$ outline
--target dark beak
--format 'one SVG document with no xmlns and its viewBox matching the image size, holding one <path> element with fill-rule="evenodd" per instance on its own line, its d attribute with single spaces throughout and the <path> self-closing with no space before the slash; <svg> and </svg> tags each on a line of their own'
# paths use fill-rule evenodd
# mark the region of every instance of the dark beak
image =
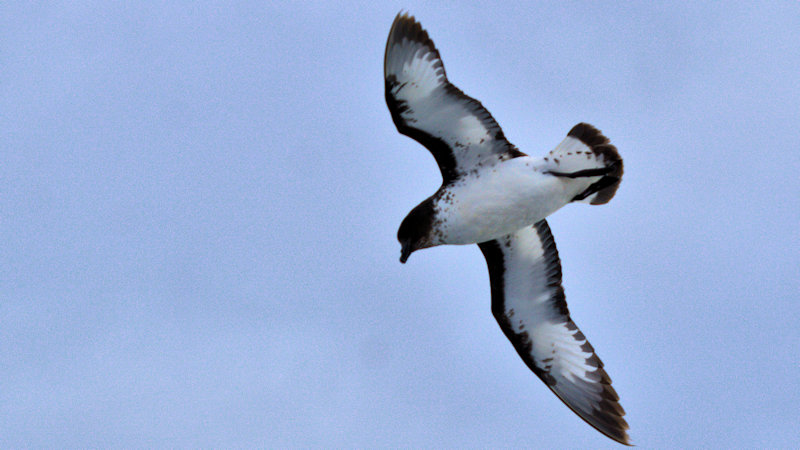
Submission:
<svg viewBox="0 0 800 450">
<path fill-rule="evenodd" d="M 412 246 L 410 241 L 405 241 L 402 245 L 400 261 L 402 263 L 406 263 L 406 262 L 413 250 L 412 251 Z"/>
</svg>

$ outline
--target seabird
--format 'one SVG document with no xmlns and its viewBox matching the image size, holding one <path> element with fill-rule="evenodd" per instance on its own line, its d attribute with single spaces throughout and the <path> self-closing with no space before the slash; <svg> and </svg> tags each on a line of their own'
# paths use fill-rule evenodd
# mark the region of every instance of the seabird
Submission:
<svg viewBox="0 0 800 450">
<path fill-rule="evenodd" d="M 559 256 L 546 217 L 571 202 L 605 204 L 614 196 L 623 174 L 623 162 L 616 149 L 602 133 L 591 125 L 579 123 L 570 130 L 565 139 L 544 157 L 531 157 L 521 152 L 506 139 L 499 125 L 480 102 L 468 96 L 448 81 L 439 52 L 420 23 L 405 12 L 395 18 L 387 40 L 384 64 L 385 98 L 393 120 L 399 132 L 416 140 L 432 153 L 441 171 L 443 183 L 435 193 L 412 210 L 403 221 L 398 232 L 403 264 L 415 250 L 449 244 L 478 244 L 487 262 L 490 280 L 492 311 L 502 330 L 528 367 L 575 413 L 600 432 L 619 443 L 630 445 L 623 408 L 601 361 L 588 341 L 572 320 L 565 300 Z"/>
</svg>

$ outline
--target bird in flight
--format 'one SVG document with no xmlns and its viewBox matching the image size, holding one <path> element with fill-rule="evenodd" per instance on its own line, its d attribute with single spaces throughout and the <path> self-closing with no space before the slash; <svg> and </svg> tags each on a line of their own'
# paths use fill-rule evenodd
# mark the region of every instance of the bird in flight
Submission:
<svg viewBox="0 0 800 450">
<path fill-rule="evenodd" d="M 398 232 L 403 264 L 414 251 L 445 244 L 478 244 L 487 262 L 490 280 L 492 311 L 502 330 L 528 367 L 575 413 L 600 432 L 619 443 L 630 445 L 623 408 L 600 359 L 586 338 L 570 317 L 562 284 L 561 264 L 553 237 L 545 218 L 570 202 L 605 204 L 613 197 L 621 181 L 623 164 L 617 150 L 602 133 L 591 125 L 579 123 L 570 130 L 565 139 L 544 157 L 531 157 L 520 151 L 506 139 L 499 125 L 480 102 L 468 96 L 448 81 L 440 54 L 424 29 L 412 16 L 402 13 L 395 18 L 387 40 L 384 64 L 385 98 L 393 120 L 399 132 L 416 140 L 432 153 L 441 171 L 443 183 L 436 192 L 413 209 L 402 222 Z"/>
</svg>

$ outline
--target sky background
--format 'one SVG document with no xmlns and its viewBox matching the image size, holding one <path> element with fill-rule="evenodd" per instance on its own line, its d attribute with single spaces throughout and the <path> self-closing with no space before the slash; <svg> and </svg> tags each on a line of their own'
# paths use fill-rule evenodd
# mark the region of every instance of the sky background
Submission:
<svg viewBox="0 0 800 450">
<path fill-rule="evenodd" d="M 426 149 L 396 132 L 384 102 L 382 68 L 385 39 L 397 11 L 408 8 L 424 24 L 440 50 L 451 81 L 487 106 L 513 143 L 529 155 L 549 152 L 578 121 L 591 122 L 611 138 L 625 160 L 625 176 L 616 197 L 606 206 L 568 205 L 549 219 L 563 263 L 564 285 L 572 316 L 601 356 L 625 407 L 633 441 L 642 448 L 795 447 L 800 439 L 800 87 L 800 3 L 794 1 L 749 3 L 537 3 L 325 2 L 176 2 L 154 5 L 96 2 L 2 2 L 0 20 L 0 447 L 482 447 L 619 448 L 569 411 L 524 365 L 491 316 L 488 273 L 478 246 L 441 247 L 416 253 L 401 266 L 395 233 L 406 212 L 437 189 L 442 178 Z"/>
</svg>

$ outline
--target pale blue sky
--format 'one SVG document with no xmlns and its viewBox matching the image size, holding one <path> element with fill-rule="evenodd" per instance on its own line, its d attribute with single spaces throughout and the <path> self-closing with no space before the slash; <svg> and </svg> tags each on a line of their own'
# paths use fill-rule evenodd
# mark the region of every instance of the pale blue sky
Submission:
<svg viewBox="0 0 800 450">
<path fill-rule="evenodd" d="M 549 220 L 563 261 L 565 291 L 574 318 L 602 357 L 626 408 L 633 441 L 642 448 L 789 447 L 800 441 L 800 245 L 800 2 L 611 4 L 577 2 L 436 4 L 410 1 L 334 3 L 188 2 L 146 6 L 113 2 L 4 2 L 0 13 L 0 447 L 482 447 L 619 448 L 572 414 L 524 365 L 491 317 L 487 268 L 476 246 L 437 248 L 419 252 L 401 266 L 395 232 L 408 210 L 437 189 L 441 177 L 425 148 L 396 132 L 384 103 L 382 69 L 385 39 L 396 12 L 407 8 L 425 25 L 440 50 L 451 81 L 484 103 L 516 146 L 530 154 L 546 153 L 580 120 L 595 124 L 616 144 L 625 161 L 625 176 L 617 196 L 606 206 L 569 205 Z"/>
</svg>

